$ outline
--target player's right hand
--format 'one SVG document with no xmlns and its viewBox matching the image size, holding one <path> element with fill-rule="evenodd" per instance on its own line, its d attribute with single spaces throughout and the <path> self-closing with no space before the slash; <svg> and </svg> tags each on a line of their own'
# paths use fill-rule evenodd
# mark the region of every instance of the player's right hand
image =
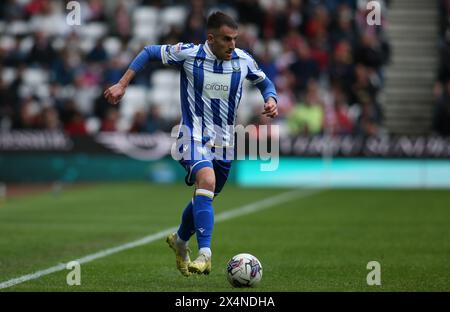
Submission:
<svg viewBox="0 0 450 312">
<path fill-rule="evenodd" d="M 115 105 L 116 104 L 119 102 L 125 93 L 125 88 L 122 84 L 118 83 L 105 90 L 104 95 L 108 102 Z"/>
</svg>

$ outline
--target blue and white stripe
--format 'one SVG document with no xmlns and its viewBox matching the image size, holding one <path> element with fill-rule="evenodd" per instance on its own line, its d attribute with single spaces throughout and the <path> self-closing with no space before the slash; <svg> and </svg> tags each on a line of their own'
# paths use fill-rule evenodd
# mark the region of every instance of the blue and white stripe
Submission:
<svg viewBox="0 0 450 312">
<path fill-rule="evenodd" d="M 234 137 L 234 126 L 236 119 L 237 111 L 242 94 L 243 82 L 245 78 L 256 84 L 266 79 L 265 74 L 260 70 L 251 56 L 240 49 L 235 49 L 229 62 L 217 59 L 209 48 L 207 43 L 198 45 L 180 43 L 176 45 L 161 45 L 161 59 L 164 64 L 179 66 L 181 71 L 181 99 L 182 119 L 181 124 L 187 127 L 191 132 L 191 137 L 185 139 L 206 143 L 206 141 L 217 146 L 232 146 Z"/>
</svg>

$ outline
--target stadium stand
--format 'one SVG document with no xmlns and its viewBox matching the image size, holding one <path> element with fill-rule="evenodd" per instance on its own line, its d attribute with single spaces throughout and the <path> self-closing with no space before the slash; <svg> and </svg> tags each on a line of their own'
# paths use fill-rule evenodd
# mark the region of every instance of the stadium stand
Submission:
<svg viewBox="0 0 450 312">
<path fill-rule="evenodd" d="M 393 2 L 389 12 L 389 22 L 388 33 L 392 43 L 393 55 L 391 65 L 387 68 L 386 75 L 389 82 L 385 89 L 385 104 L 384 109 L 386 116 L 386 125 L 390 132 L 396 134 L 408 134 L 417 135 L 430 133 L 431 127 L 433 100 L 432 92 L 436 68 L 438 64 L 436 49 L 438 38 L 437 22 L 438 18 L 437 1 L 398 0 Z"/>
<path fill-rule="evenodd" d="M 69 26 L 66 22 L 66 1 L 46 0 L 10 0 L 0 2 L 0 102 L 0 126 L 2 130 L 61 128 L 72 134 L 87 134 L 102 131 L 155 131 L 155 127 L 137 127 L 144 119 L 164 121 L 153 124 L 166 130 L 177 124 L 180 114 L 178 94 L 179 84 L 176 69 L 150 64 L 133 82 L 119 106 L 115 108 L 102 100 L 102 90 L 118 81 L 135 55 L 147 44 L 166 44 L 191 41 L 198 44 L 205 40 L 205 18 L 211 12 L 218 9 L 226 11 L 240 21 L 239 47 L 249 50 L 276 85 L 280 98 L 280 115 L 274 122 L 280 125 L 283 132 L 293 135 L 316 133 L 370 135 L 386 134 L 383 94 L 386 84 L 385 69 L 391 58 L 390 43 L 386 34 L 386 20 L 379 26 L 368 27 L 365 19 L 368 13 L 364 1 L 348 0 L 308 0 L 272 1 L 264 0 L 212 1 L 192 0 L 186 6 L 186 1 L 120 1 L 81 0 L 81 26 Z M 245 124 L 255 121 L 263 104 L 260 94 L 249 84 L 245 84 L 247 89 L 240 105 L 239 122 Z M 297 118 L 298 112 L 307 111 L 313 106 L 315 113 L 306 116 L 320 120 L 305 123 Z M 390 2 L 381 1 L 385 13 Z"/>
<path fill-rule="evenodd" d="M 440 15 L 439 16 L 439 36 L 440 40 L 439 51 L 439 65 L 437 73 L 437 77 L 434 89 L 435 103 L 433 114 L 433 131 L 438 134 L 444 136 L 450 136 L 450 1 L 446 0 L 441 0 L 439 8 Z"/>
</svg>

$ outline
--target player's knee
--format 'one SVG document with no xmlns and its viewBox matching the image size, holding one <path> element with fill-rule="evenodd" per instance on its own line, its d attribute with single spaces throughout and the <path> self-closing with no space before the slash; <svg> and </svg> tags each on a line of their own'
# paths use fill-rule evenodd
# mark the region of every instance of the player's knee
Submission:
<svg viewBox="0 0 450 312">
<path fill-rule="evenodd" d="M 201 189 L 205 189 L 214 192 L 215 188 L 216 178 L 215 180 L 214 172 L 210 173 L 209 172 L 197 176 L 197 187 Z"/>
<path fill-rule="evenodd" d="M 215 186 L 215 177 L 213 176 L 207 176 L 209 177 L 204 177 L 200 180 L 198 184 L 199 188 L 208 190 L 214 192 Z"/>
</svg>

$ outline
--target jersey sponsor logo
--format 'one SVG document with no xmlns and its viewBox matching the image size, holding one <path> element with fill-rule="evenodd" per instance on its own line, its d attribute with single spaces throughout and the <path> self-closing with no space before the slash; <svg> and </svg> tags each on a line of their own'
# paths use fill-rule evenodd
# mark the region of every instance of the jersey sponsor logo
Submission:
<svg viewBox="0 0 450 312">
<path fill-rule="evenodd" d="M 206 90 L 222 91 L 226 91 L 226 93 L 229 89 L 229 87 L 230 86 L 221 84 L 215 83 L 211 83 L 213 84 L 206 84 L 205 87 Z"/>
<path fill-rule="evenodd" d="M 203 92 L 205 96 L 211 99 L 217 99 L 228 100 L 229 94 L 231 87 L 231 74 L 227 74 L 215 73 L 208 71 L 204 71 L 204 75 Z"/>
</svg>

